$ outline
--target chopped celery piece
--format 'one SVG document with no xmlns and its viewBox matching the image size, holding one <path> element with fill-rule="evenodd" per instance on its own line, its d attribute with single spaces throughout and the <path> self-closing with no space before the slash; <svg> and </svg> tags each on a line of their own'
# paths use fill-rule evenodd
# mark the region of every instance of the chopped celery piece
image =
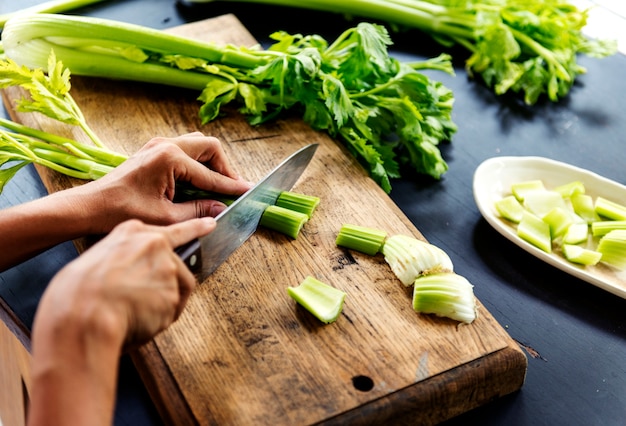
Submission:
<svg viewBox="0 0 626 426">
<path fill-rule="evenodd" d="M 583 194 L 573 194 L 570 199 L 574 212 L 589 224 L 599 220 L 599 217 L 595 210 L 594 205 L 593 199 L 591 196 Z"/>
<path fill-rule="evenodd" d="M 594 250 L 587 249 L 577 245 L 567 244 L 563 244 L 562 248 L 563 254 L 566 259 L 571 262 L 580 264 L 588 266 L 595 265 L 599 262 L 603 254 Z"/>
<path fill-rule="evenodd" d="M 589 226 L 585 223 L 572 223 L 568 228 L 563 237 L 563 243 L 566 244 L 572 244 L 570 245 L 580 244 L 588 240 L 589 230 Z"/>
<path fill-rule="evenodd" d="M 613 230 L 626 230 L 626 220 L 610 220 L 608 221 L 599 221 L 591 223 L 591 232 L 594 237 L 602 236 Z"/>
<path fill-rule="evenodd" d="M 413 300 L 413 309 L 418 312 L 451 318 L 451 319 L 466 323 L 472 323 L 477 316 L 477 311 L 476 300 L 473 291 L 473 285 L 465 278 L 452 272 L 444 272 L 422 276 L 416 279 L 414 283 Z"/>
<path fill-rule="evenodd" d="M 279 196 L 275 204 L 275 205 L 306 214 L 310 220 L 321 199 L 319 197 L 287 191 L 283 191 Z"/>
<path fill-rule="evenodd" d="M 595 210 L 597 214 L 606 218 L 614 220 L 626 220 L 626 206 L 609 200 L 602 197 L 597 197 L 595 204 Z"/>
<path fill-rule="evenodd" d="M 343 224 L 336 238 L 336 245 L 350 249 L 359 251 L 372 256 L 377 254 L 383 245 L 387 236 L 387 232 L 379 229 L 349 224 Z"/>
<path fill-rule="evenodd" d="M 542 220 L 549 225 L 551 238 L 554 239 L 563 235 L 574 221 L 573 217 L 570 211 L 560 207 L 556 207 L 551 210 L 544 216 L 543 216 Z"/>
<path fill-rule="evenodd" d="M 529 191 L 525 196 L 523 204 L 526 209 L 537 216 L 541 218 L 550 211 L 555 208 L 568 209 L 564 199 L 557 191 L 538 190 L 536 191 Z"/>
<path fill-rule="evenodd" d="M 531 213 L 525 211 L 524 215 L 517 228 L 517 235 L 524 240 L 544 251 L 548 253 L 552 253 L 552 244 L 550 232 L 550 226 L 539 218 Z"/>
<path fill-rule="evenodd" d="M 336 321 L 342 311 L 346 293 L 327 284 L 311 276 L 307 276 L 298 287 L 288 287 L 287 292 L 295 301 L 301 305 L 322 322 L 329 323 Z"/>
<path fill-rule="evenodd" d="M 569 198 L 574 195 L 579 194 L 585 194 L 585 188 L 584 184 L 580 181 L 573 181 L 568 183 L 567 183 L 554 188 L 554 191 L 559 192 L 563 198 Z"/>
<path fill-rule="evenodd" d="M 540 190 L 544 190 L 545 186 L 541 180 L 531 180 L 527 181 L 517 182 L 511 185 L 511 191 L 514 196 L 519 200 L 517 201 L 523 202 L 527 193 L 533 191 Z"/>
<path fill-rule="evenodd" d="M 608 264 L 622 270 L 626 269 L 626 230 L 612 230 L 601 238 L 596 249 L 602 254 L 601 262 Z"/>
<path fill-rule="evenodd" d="M 453 265 L 451 260 L 447 254 L 440 248 L 411 236 L 399 234 L 387 238 L 381 250 L 387 262 L 396 276 L 398 277 L 405 286 L 409 286 L 414 283 L 415 279 L 422 275 L 438 272 L 453 270 Z"/>
<path fill-rule="evenodd" d="M 523 215 L 524 210 L 524 206 L 519 202 L 515 196 L 509 195 L 495 202 L 495 207 L 498 213 L 504 218 L 510 221 L 515 223 L 519 223 Z"/>
<path fill-rule="evenodd" d="M 282 233 L 294 239 L 296 239 L 305 223 L 309 220 L 306 214 L 275 205 L 270 205 L 265 210 L 260 220 L 259 225 Z"/>
</svg>

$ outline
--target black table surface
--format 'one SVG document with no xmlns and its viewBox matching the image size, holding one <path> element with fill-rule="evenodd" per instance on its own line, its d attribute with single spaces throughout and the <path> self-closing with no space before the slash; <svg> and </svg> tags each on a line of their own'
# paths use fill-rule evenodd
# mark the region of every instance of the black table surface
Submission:
<svg viewBox="0 0 626 426">
<path fill-rule="evenodd" d="M 483 219 L 474 201 L 472 189 L 473 173 L 479 164 L 490 157 L 508 155 L 530 155 L 548 157 L 590 170 L 626 185 L 626 57 L 622 54 L 603 59 L 579 58 L 589 72 L 580 77 L 568 97 L 557 103 L 540 103 L 530 108 L 511 98 L 499 98 L 480 84 L 469 79 L 463 68 L 463 54 L 456 50 L 456 75 L 429 73 L 454 91 L 455 103 L 453 117 L 459 128 L 451 143 L 443 145 L 442 151 L 450 169 L 439 182 L 413 175 L 394 181 L 391 197 L 429 241 L 447 251 L 455 263 L 455 269 L 474 284 L 477 297 L 526 352 L 529 362 L 526 380 L 521 390 L 449 421 L 450 425 L 477 423 L 487 425 L 623 425 L 626 418 L 626 301 L 621 298 L 545 264 L 501 236 Z M 196 6 L 173 0 L 119 0 L 83 8 L 73 13 L 115 19 L 156 28 L 165 28 L 233 12 L 259 41 L 266 43 L 271 32 L 282 30 L 295 33 L 324 35 L 329 41 L 356 23 L 337 15 L 289 8 L 220 1 Z M 61 267 L 77 255 L 73 243 L 65 243 L 0 275 L 0 296 L 28 329 L 31 325 L 39 298 L 49 280 Z M 161 422 L 130 360 L 124 356 L 120 369 L 115 424 L 148 425 Z M 26 167 L 8 184 L 0 196 L 0 207 L 4 208 L 46 195 L 46 190 L 33 167 Z M 402 60 L 415 60 L 434 56 L 444 50 L 417 31 L 392 34 L 391 54 Z M 19 7 L 2 1 L 0 14 Z M 21 0 L 20 7 L 40 3 L 36 0 Z M 7 117 L 7 112 L 0 108 L 0 115 Z"/>
</svg>

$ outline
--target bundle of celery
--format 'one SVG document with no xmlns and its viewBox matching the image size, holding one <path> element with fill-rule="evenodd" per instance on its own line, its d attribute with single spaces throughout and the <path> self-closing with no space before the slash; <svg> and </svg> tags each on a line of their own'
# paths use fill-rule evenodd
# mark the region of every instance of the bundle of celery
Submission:
<svg viewBox="0 0 626 426">
<path fill-rule="evenodd" d="M 557 101 L 568 93 L 577 76 L 586 70 L 575 61 L 578 54 L 600 57 L 614 54 L 617 48 L 616 41 L 589 40 L 581 31 L 586 24 L 588 11 L 579 9 L 565 0 L 336 0 L 300 0 L 296 2 L 288 0 L 229 0 L 231 1 L 269 4 L 310 9 L 343 14 L 381 21 L 401 27 L 415 28 L 429 34 L 444 46 L 461 45 L 471 53 L 465 64 L 470 76 L 479 75 L 497 95 L 510 91 L 523 94 L 525 103 L 532 105 L 544 94 L 552 101 Z M 194 3 L 208 3 L 216 0 L 187 0 Z"/>
<path fill-rule="evenodd" d="M 204 124 L 218 117 L 223 105 L 236 101 L 254 126 L 269 120 L 288 110 L 297 110 L 314 129 L 325 131 L 342 141 L 385 191 L 391 191 L 390 179 L 398 177 L 402 165 L 439 179 L 448 167 L 438 148 L 440 142 L 449 140 L 456 131 L 451 115 L 453 96 L 452 91 L 417 71 L 427 68 L 453 73 L 449 57 L 443 56 L 419 63 L 401 63 L 388 55 L 387 46 L 392 43 L 387 32 L 382 26 L 364 23 L 346 31 L 330 44 L 318 35 L 301 36 L 278 32 L 271 34 L 276 43 L 267 49 L 223 46 L 191 40 L 140 26 L 102 19 L 59 15 L 37 14 L 16 16 L 7 22 L 2 37 L 6 57 L 32 68 L 45 67 L 51 51 L 75 74 L 164 84 L 202 91 L 198 99 L 203 103 L 199 112 Z"/>
</svg>

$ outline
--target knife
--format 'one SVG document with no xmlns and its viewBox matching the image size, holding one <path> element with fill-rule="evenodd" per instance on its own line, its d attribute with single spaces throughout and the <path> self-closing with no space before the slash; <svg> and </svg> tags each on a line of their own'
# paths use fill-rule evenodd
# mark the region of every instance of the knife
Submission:
<svg viewBox="0 0 626 426">
<path fill-rule="evenodd" d="M 176 249 L 177 253 L 188 267 L 197 277 L 200 284 L 211 274 L 239 247 L 255 232 L 262 215 L 267 206 L 274 204 L 281 192 L 290 190 L 299 178 L 311 160 L 319 144 L 310 144 L 298 150 L 283 161 L 249 190 L 238 198 L 216 217 L 217 226 L 210 234 L 194 240 Z"/>
</svg>

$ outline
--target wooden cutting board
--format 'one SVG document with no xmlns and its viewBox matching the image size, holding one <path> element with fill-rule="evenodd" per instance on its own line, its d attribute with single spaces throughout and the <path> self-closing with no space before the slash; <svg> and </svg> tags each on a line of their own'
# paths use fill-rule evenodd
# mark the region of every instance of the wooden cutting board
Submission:
<svg viewBox="0 0 626 426">
<path fill-rule="evenodd" d="M 253 128 L 235 111 L 203 127 L 197 117 L 197 93 L 127 82 L 74 77 L 72 93 L 92 127 L 112 149 L 131 154 L 153 136 L 171 137 L 198 130 L 220 138 L 235 167 L 249 180 L 257 180 L 297 149 L 314 142 L 321 144 L 310 165 L 293 190 L 321 197 L 321 205 L 296 241 L 261 228 L 194 292 L 183 315 L 176 323 L 132 356 L 157 407 L 167 424 L 276 425 L 387 423 L 430 424 L 440 422 L 521 388 L 528 363 L 524 353 L 481 304 L 479 318 L 470 325 L 459 326 L 453 321 L 413 312 L 410 291 L 395 278 L 381 255 L 372 257 L 336 247 L 335 238 L 343 222 L 386 229 L 390 234 L 408 234 L 423 238 L 418 230 L 340 144 L 310 128 L 297 118 L 288 118 Z M 298 285 L 309 274 L 348 293 L 339 321 L 324 326 L 289 298 L 285 288 Z M 223 44 L 252 45 L 256 41 L 232 14 L 175 28 L 178 33 Z M 5 103 L 15 121 L 85 141 L 80 132 L 33 114 L 15 113 L 14 106 L 19 90 L 4 90 Z M 50 192 L 82 183 L 40 168 L 41 178 Z M 77 241 L 80 250 L 89 245 L 89 241 Z"/>
</svg>

